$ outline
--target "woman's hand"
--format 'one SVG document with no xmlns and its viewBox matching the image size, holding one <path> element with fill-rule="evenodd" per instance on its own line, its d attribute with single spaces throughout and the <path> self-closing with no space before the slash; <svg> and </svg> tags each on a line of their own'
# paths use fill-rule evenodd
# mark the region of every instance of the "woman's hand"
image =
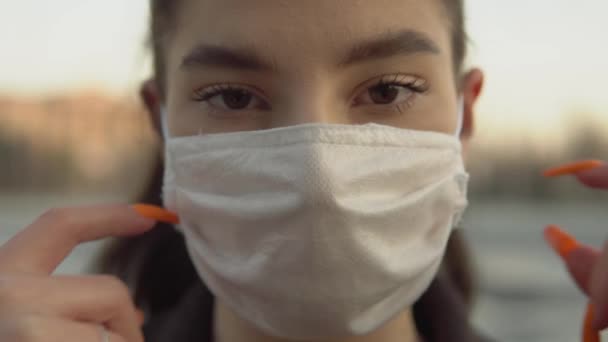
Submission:
<svg viewBox="0 0 608 342">
<path fill-rule="evenodd" d="M 112 236 L 124 236 L 140 234 L 152 228 L 155 222 L 141 216 L 131 207 L 124 205 L 109 205 L 89 207 L 57 209 L 48 211 L 6 243 L 0 247 L 0 341 L 7 342 L 95 342 L 100 341 L 100 325 L 104 325 L 108 330 L 111 342 L 142 342 L 141 318 L 131 298 L 128 288 L 119 279 L 109 276 L 56 276 L 50 275 L 77 244 Z"/>
<path fill-rule="evenodd" d="M 572 277 L 580 288 L 588 295 L 595 309 L 595 314 L 594 327 L 598 330 L 602 330 L 608 328 L 608 242 L 606 242 L 601 251 L 591 247 L 582 245 L 574 249 L 565 256 L 566 265 Z M 588 170 L 575 172 L 576 176 L 581 183 L 589 187 L 600 189 L 608 190 L 608 164 L 603 164 Z"/>
</svg>

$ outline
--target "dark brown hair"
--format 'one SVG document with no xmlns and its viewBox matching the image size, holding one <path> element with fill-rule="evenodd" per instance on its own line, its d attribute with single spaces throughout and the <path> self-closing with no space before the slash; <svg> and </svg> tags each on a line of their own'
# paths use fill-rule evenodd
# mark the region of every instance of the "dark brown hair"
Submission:
<svg viewBox="0 0 608 342">
<path fill-rule="evenodd" d="M 141 236 L 116 239 L 98 258 L 97 271 L 116 275 L 127 283 L 132 290 L 136 304 L 145 310 L 148 317 L 148 325 L 160 325 L 167 315 L 188 315 L 174 308 L 192 288 L 200 285 L 203 289 L 199 293 L 198 298 L 207 318 L 211 320 L 210 314 L 214 296 L 202 284 L 189 258 L 183 237 L 170 226 L 160 223 L 157 228 Z M 465 242 L 458 230 L 451 234 L 440 272 L 429 288 L 414 306 L 414 315 L 418 332 L 429 342 L 458 341 L 480 341 L 469 324 L 469 314 L 474 293 L 470 262 Z M 165 78 L 165 60 L 163 47 L 173 24 L 178 0 L 150 0 L 151 10 L 151 32 L 150 41 L 153 52 L 155 75 L 160 94 L 164 94 Z M 463 0 L 441 0 L 448 15 L 452 35 L 454 70 L 456 74 L 460 74 L 466 53 L 466 35 L 464 20 Z M 146 330 L 155 334 L 146 341 L 186 341 L 185 336 L 201 336 L 183 333 L 189 329 L 201 329 L 200 324 L 207 324 L 205 329 L 210 330 L 210 322 L 193 321 L 188 317 L 179 317 L 176 321 L 179 326 L 180 338 L 161 333 L 152 326 Z M 152 177 L 144 194 L 137 201 L 161 206 L 161 191 L 164 167 L 159 153 Z M 192 323 L 197 327 L 188 327 Z"/>
</svg>

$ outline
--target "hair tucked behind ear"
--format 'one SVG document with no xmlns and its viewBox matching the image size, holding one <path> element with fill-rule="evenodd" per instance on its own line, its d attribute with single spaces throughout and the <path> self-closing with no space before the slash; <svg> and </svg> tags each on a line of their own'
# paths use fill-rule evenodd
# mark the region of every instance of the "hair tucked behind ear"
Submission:
<svg viewBox="0 0 608 342">
<path fill-rule="evenodd" d="M 145 310 L 149 318 L 166 315 L 195 284 L 202 284 L 189 258 L 184 241 L 183 236 L 170 226 L 162 225 L 141 236 L 116 239 L 99 257 L 97 267 L 98 271 L 116 275 L 125 281 L 133 291 L 136 304 Z M 455 231 L 450 238 L 440 272 L 429 288 L 414 306 L 414 314 L 417 327 L 427 342 L 481 341 L 474 333 L 469 322 L 469 314 L 474 292 L 470 263 L 465 241 L 459 231 Z M 153 53 L 157 84 L 161 94 L 165 94 L 165 58 L 163 46 L 169 38 L 179 0 L 150 0 L 151 16 L 151 32 L 150 43 Z M 463 0 L 441 0 L 445 5 L 453 34 L 453 55 L 456 74 L 460 73 L 466 52 L 466 36 L 464 26 Z M 161 205 L 161 194 L 163 166 L 159 151 L 153 175 L 145 192 L 138 198 L 138 202 Z M 212 294 L 205 289 L 198 298 L 204 306 L 213 306 Z M 189 327 L 185 316 L 180 318 L 181 330 L 200 329 L 200 326 Z"/>
<path fill-rule="evenodd" d="M 166 58 L 164 46 L 169 38 L 177 16 L 176 12 L 179 6 L 180 0 L 150 0 L 150 32 L 148 44 L 153 53 L 153 63 L 157 85 L 159 88 L 159 94 L 163 97 L 165 93 L 166 75 L 165 68 L 166 62 Z"/>
<path fill-rule="evenodd" d="M 450 25 L 450 30 L 452 39 L 452 55 L 455 74 L 460 74 L 463 68 L 464 62 L 467 52 L 467 43 L 468 39 L 465 22 L 464 0 L 442 0 Z"/>
</svg>

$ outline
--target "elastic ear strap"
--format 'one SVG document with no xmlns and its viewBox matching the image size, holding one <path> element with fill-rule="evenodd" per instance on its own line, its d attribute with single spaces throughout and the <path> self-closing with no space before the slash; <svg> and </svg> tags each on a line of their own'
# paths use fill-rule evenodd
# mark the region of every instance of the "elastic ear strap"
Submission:
<svg viewBox="0 0 608 342">
<path fill-rule="evenodd" d="M 167 111 L 166 109 L 163 105 L 160 110 L 160 121 L 162 133 L 165 140 L 166 141 L 170 138 L 170 134 L 168 128 L 167 115 Z"/>
<path fill-rule="evenodd" d="M 455 134 L 457 138 L 461 135 L 463 129 L 464 119 L 464 96 L 460 94 L 458 101 L 458 107 L 457 128 Z"/>
</svg>

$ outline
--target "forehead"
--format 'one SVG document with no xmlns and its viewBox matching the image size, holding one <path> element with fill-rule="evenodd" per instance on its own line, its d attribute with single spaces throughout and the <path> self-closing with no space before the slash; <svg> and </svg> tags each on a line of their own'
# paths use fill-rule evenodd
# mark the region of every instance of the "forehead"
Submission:
<svg viewBox="0 0 608 342">
<path fill-rule="evenodd" d="M 443 54 L 450 54 L 449 26 L 442 4 L 437 0 L 315 0 L 182 0 L 177 15 L 170 55 L 170 60 L 178 61 L 193 47 L 201 43 L 222 46 L 235 47 L 254 47 L 263 56 L 280 66 L 288 67 L 289 63 L 310 61 L 318 64 L 320 60 L 328 60 L 343 52 L 357 42 L 391 32 L 398 32 L 405 29 L 418 31 L 426 35 L 439 47 Z"/>
</svg>

